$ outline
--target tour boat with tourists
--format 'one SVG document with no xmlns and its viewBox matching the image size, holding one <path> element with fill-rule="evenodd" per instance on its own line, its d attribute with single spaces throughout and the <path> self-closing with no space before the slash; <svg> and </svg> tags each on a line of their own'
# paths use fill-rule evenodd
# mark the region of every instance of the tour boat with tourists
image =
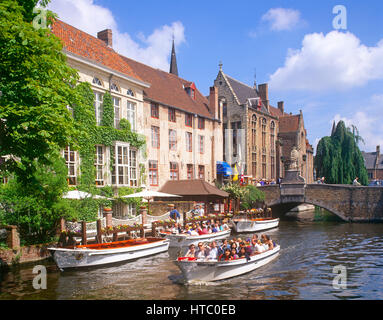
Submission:
<svg viewBox="0 0 383 320">
<path fill-rule="evenodd" d="M 169 240 L 167 239 L 151 237 L 139 238 L 107 243 L 72 246 L 60 247 L 55 248 L 55 247 L 48 248 L 52 254 L 53 258 L 60 270 L 63 270 L 67 268 L 73 268 L 97 266 L 120 262 L 132 260 L 139 258 L 168 251 L 169 245 Z"/>
<path fill-rule="evenodd" d="M 183 275 L 184 279 L 187 283 L 194 282 L 211 282 L 230 278 L 244 274 L 252 271 L 269 263 L 278 256 L 280 249 L 280 245 L 276 245 L 273 249 L 270 249 L 263 252 L 251 255 L 246 258 L 239 258 L 232 260 L 221 261 L 215 260 L 200 260 L 195 258 L 185 257 L 180 257 L 174 262 L 180 269 Z"/>
<path fill-rule="evenodd" d="M 196 235 L 191 235 L 187 233 L 173 233 L 169 231 L 161 231 L 159 234 L 170 241 L 169 247 L 176 247 L 178 248 L 187 247 L 192 244 L 196 244 L 200 242 L 208 242 L 225 239 L 225 238 L 229 237 L 231 233 L 231 228 L 221 231 L 206 234 Z"/>
<path fill-rule="evenodd" d="M 257 232 L 266 230 L 278 227 L 279 223 L 279 218 L 275 218 L 271 217 L 271 209 L 267 208 L 265 212 L 267 216 L 264 216 L 264 210 L 260 208 L 261 209 L 251 209 L 249 212 L 243 213 L 232 219 L 232 223 L 234 231 L 238 233 L 251 232 Z"/>
</svg>

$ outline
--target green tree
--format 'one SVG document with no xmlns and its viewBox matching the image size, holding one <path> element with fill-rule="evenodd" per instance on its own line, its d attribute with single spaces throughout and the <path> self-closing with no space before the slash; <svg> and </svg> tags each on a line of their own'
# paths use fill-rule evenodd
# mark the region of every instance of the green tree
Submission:
<svg viewBox="0 0 383 320">
<path fill-rule="evenodd" d="M 335 184 L 351 184 L 356 177 L 358 177 L 361 184 L 367 185 L 368 181 L 367 171 L 364 164 L 364 160 L 361 152 L 358 146 L 359 142 L 363 141 L 356 127 L 348 128 L 347 129 L 343 121 L 339 121 L 335 129 L 330 137 L 324 137 L 319 141 L 315 158 L 314 163 L 318 177 L 325 177 L 326 183 Z"/>
<path fill-rule="evenodd" d="M 67 107 L 74 104 L 76 99 L 75 88 L 78 78 L 77 72 L 66 65 L 66 58 L 62 51 L 62 46 L 60 40 L 52 34 L 49 28 L 49 18 L 46 27 L 35 28 L 32 22 L 38 13 L 33 13 L 33 9 L 39 1 L 28 0 L 2 0 L 0 4 L 0 144 L 0 156 L 13 155 L 5 162 L 3 170 L 7 169 L 11 173 L 16 174 L 18 179 L 25 184 L 33 184 L 37 183 L 35 174 L 38 166 L 49 164 L 55 151 L 62 148 L 71 143 L 72 138 L 75 134 L 73 120 Z M 40 1 L 42 5 L 46 5 L 49 1 Z"/>
<path fill-rule="evenodd" d="M 255 208 L 259 202 L 263 202 L 265 198 L 265 194 L 255 186 L 251 185 L 247 185 L 245 188 L 245 193 L 242 199 L 241 204 L 242 207 L 247 210 L 250 209 Z"/>
</svg>

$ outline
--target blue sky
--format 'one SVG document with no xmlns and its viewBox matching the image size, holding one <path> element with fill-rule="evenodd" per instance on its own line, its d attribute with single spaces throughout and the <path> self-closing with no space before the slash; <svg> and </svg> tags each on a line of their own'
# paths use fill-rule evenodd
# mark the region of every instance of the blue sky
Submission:
<svg viewBox="0 0 383 320">
<path fill-rule="evenodd" d="M 383 1 L 377 1 L 271 1 L 244 0 L 236 1 L 156 1 L 142 0 L 138 2 L 118 0 L 52 0 L 50 7 L 63 20 L 93 35 L 106 28 L 113 28 L 114 48 L 124 55 L 162 69 L 168 70 L 172 35 L 175 36 L 179 76 L 194 82 L 202 93 L 207 94 L 218 72 L 218 63 L 222 60 L 224 73 L 250 85 L 253 85 L 255 69 L 258 83 L 269 82 L 269 96 L 272 105 L 276 106 L 278 101 L 284 100 L 286 112 L 298 113 L 302 109 L 310 143 L 315 145 L 320 138 L 330 133 L 333 120 L 343 119 L 347 125 L 355 124 L 366 143 L 359 146 L 366 151 L 374 151 L 377 144 L 383 145 L 382 107 L 383 101 Z M 333 20 L 338 14 L 333 14 L 333 7 L 340 4 L 346 8 L 347 30 L 334 30 Z"/>
</svg>

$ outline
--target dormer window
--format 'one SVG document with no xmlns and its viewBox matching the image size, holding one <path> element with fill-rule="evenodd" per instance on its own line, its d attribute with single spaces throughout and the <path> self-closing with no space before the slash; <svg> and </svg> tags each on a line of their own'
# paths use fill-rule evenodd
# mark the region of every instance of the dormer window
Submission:
<svg viewBox="0 0 383 320">
<path fill-rule="evenodd" d="M 95 77 L 94 76 L 92 83 L 99 86 L 103 86 L 101 80 L 99 78 Z"/>
<path fill-rule="evenodd" d="M 132 89 L 128 89 L 127 91 L 127 95 L 130 96 L 134 97 L 134 93 Z"/>
<path fill-rule="evenodd" d="M 187 94 L 194 100 L 195 100 L 196 94 L 195 96 L 196 89 L 195 84 L 191 82 L 192 83 L 188 83 L 184 85 L 184 88 Z"/>
<path fill-rule="evenodd" d="M 112 83 L 110 89 L 112 90 L 110 91 L 120 92 L 119 87 L 114 83 Z"/>
</svg>

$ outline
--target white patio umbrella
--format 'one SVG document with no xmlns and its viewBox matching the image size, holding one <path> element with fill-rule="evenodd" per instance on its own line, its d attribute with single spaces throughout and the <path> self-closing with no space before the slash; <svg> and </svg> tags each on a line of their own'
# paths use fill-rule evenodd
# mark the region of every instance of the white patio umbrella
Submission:
<svg viewBox="0 0 383 320">
<path fill-rule="evenodd" d="M 149 205 L 151 200 L 156 197 L 166 198 L 170 198 L 175 197 L 173 198 L 180 197 L 182 196 L 171 194 L 154 191 L 149 190 L 145 190 L 140 192 L 131 194 L 130 195 L 122 196 L 122 198 L 137 198 L 139 197 L 144 199 L 147 200 L 148 204 L 148 213 L 149 211 Z"/>
<path fill-rule="evenodd" d="M 68 199 L 75 199 L 79 200 L 87 198 L 101 199 L 105 199 L 112 200 L 112 199 L 104 197 L 105 196 L 95 195 L 93 196 L 92 194 L 87 192 L 76 190 L 72 190 L 63 195 L 63 198 Z"/>
</svg>

